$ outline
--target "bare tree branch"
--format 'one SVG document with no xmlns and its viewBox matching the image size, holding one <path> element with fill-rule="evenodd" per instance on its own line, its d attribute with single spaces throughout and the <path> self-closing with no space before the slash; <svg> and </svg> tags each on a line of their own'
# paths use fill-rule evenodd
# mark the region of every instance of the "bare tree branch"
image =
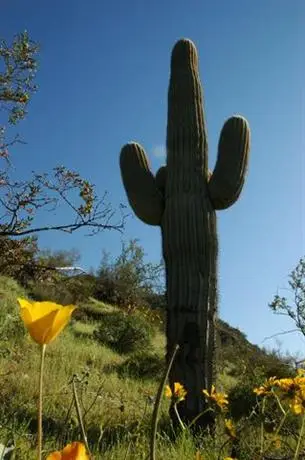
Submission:
<svg viewBox="0 0 305 460">
<path fill-rule="evenodd" d="M 270 336 L 265 337 L 261 343 L 264 343 L 266 341 L 274 338 L 281 335 L 284 335 L 296 332 L 300 333 L 302 332 L 298 329 L 291 329 L 293 330 L 284 331 L 270 335 Z"/>
<path fill-rule="evenodd" d="M 5 163 L 5 168 L 0 169 L 0 237 L 8 236 L 17 237 L 53 230 L 71 233 L 81 228 L 86 227 L 90 228 L 88 235 L 92 236 L 103 230 L 116 230 L 122 232 L 127 216 L 122 211 L 124 205 L 119 205 L 120 219 L 116 217 L 117 213 L 106 199 L 106 192 L 102 199 L 98 199 L 94 186 L 89 181 L 82 178 L 78 173 L 63 166 L 53 167 L 53 174 L 31 172 L 34 176 L 29 180 L 12 180 L 10 150 L 16 143 L 23 143 L 18 133 L 10 140 L 6 140 L 6 126 L 0 126 L 0 157 Z M 34 82 L 37 66 L 36 56 L 39 46 L 31 40 L 26 32 L 15 36 L 11 45 L 4 40 L 0 40 L 0 110 L 6 115 L 7 125 L 15 125 L 27 115 L 26 108 L 31 96 L 38 89 Z M 59 222 L 42 226 L 36 225 L 35 218 L 39 210 L 54 211 L 60 204 L 66 206 L 68 215 L 71 213 L 71 222 Z"/>
</svg>

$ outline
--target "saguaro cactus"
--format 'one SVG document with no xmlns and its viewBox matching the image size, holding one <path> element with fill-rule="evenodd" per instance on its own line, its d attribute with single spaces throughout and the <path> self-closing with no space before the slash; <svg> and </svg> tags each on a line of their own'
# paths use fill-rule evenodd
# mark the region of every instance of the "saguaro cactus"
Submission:
<svg viewBox="0 0 305 460">
<path fill-rule="evenodd" d="M 242 116 L 234 116 L 225 122 L 220 135 L 217 161 L 213 173 L 208 170 L 208 152 L 207 137 L 203 107 L 203 96 L 199 75 L 197 51 L 191 40 L 183 39 L 177 42 L 173 49 L 171 59 L 171 71 L 168 96 L 167 149 L 166 165 L 161 167 L 155 177 L 151 171 L 145 152 L 138 143 L 129 143 L 122 148 L 120 156 L 121 175 L 129 202 L 135 213 L 143 222 L 161 227 L 163 251 L 166 269 L 167 307 L 167 359 L 177 342 L 180 348 L 170 373 L 170 383 L 179 382 L 184 385 L 188 393 L 185 401 L 178 406 L 183 420 L 190 421 L 206 408 L 202 388 L 210 389 L 215 379 L 215 322 L 217 311 L 217 269 L 218 243 L 215 211 L 228 208 L 238 199 L 244 183 L 248 160 L 250 133 L 247 121 Z M 198 419 L 198 425 L 208 424 L 206 416 Z"/>
</svg>

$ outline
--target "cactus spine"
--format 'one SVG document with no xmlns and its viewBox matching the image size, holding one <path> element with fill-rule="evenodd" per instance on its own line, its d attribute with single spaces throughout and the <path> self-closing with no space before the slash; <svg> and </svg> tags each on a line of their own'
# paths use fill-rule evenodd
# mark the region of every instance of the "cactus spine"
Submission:
<svg viewBox="0 0 305 460">
<path fill-rule="evenodd" d="M 190 421 L 206 408 L 202 392 L 203 387 L 210 389 L 215 380 L 215 322 L 217 311 L 217 269 L 218 247 L 216 210 L 226 209 L 238 199 L 244 183 L 248 161 L 250 134 L 248 123 L 243 117 L 235 116 L 226 121 L 220 135 L 217 161 L 213 173 L 209 172 L 207 137 L 203 107 L 203 96 L 199 75 L 197 51 L 191 40 L 183 39 L 177 42 L 173 49 L 171 59 L 171 71 L 168 95 L 167 160 L 154 177 L 150 169 L 145 152 L 139 144 L 131 143 L 124 146 L 120 156 L 121 175 L 129 202 L 137 216 L 146 224 L 161 226 L 163 254 L 166 268 L 167 307 L 167 357 L 176 343 L 181 345 L 170 374 L 170 383 L 179 382 L 184 385 L 188 393 L 185 401 L 178 406 L 183 420 Z M 208 419 L 204 417 L 198 419 L 197 425 L 207 425 Z"/>
</svg>

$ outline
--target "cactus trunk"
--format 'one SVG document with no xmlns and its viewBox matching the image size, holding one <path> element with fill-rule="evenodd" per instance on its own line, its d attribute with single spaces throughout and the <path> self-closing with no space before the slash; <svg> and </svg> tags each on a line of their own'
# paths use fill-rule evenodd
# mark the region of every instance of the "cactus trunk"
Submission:
<svg viewBox="0 0 305 460">
<path fill-rule="evenodd" d="M 215 357 L 215 316 L 217 308 L 217 261 L 218 247 L 216 223 L 216 215 L 207 193 L 207 180 L 208 176 L 206 131 L 203 110 L 202 91 L 198 71 L 197 52 L 190 42 L 179 41 L 172 52 L 171 73 L 168 96 L 166 204 L 162 220 L 163 255 L 167 269 L 167 351 L 168 357 L 176 343 L 181 344 L 170 374 L 170 383 L 181 382 L 188 391 L 186 400 L 178 404 L 182 419 L 189 422 L 205 409 L 205 402 L 202 392 L 202 388 L 210 388 L 214 381 Z M 205 423 L 205 416 L 200 420 Z"/>
<path fill-rule="evenodd" d="M 203 194 L 192 198 L 177 194 L 166 208 L 162 224 L 163 242 L 163 252 L 166 265 L 167 303 L 167 353 L 169 357 L 175 344 L 179 343 L 180 347 L 170 373 L 170 385 L 179 382 L 183 384 L 188 392 L 186 400 L 179 404 L 179 411 L 183 420 L 190 422 L 201 412 L 205 409 L 205 403 L 202 392 L 205 387 L 210 389 L 215 380 L 215 316 L 217 308 L 217 248 L 216 219 L 215 212 Z M 205 424 L 205 417 L 198 421 Z"/>
<path fill-rule="evenodd" d="M 182 383 L 187 391 L 186 399 L 179 404 L 178 408 L 181 418 L 189 423 L 207 408 L 202 389 L 210 389 L 215 380 L 215 323 L 217 312 L 217 269 L 218 247 L 216 210 L 230 207 L 238 198 L 243 186 L 248 161 L 249 143 L 249 128 L 245 119 L 237 116 L 230 118 L 222 129 L 218 149 L 218 157 L 213 174 L 208 169 L 208 148 L 203 106 L 203 96 L 199 76 L 197 51 L 192 41 L 183 39 L 177 42 L 172 52 L 170 81 L 168 94 L 167 161 L 154 178 L 144 151 L 137 143 L 127 144 L 121 151 L 121 174 L 130 204 L 139 218 L 147 224 L 161 226 L 163 254 L 166 270 L 167 308 L 167 360 L 176 344 L 180 346 L 169 376 L 171 387 L 176 382 Z M 199 418 L 195 426 L 203 427 L 214 424 L 209 412 L 204 416 Z"/>
</svg>

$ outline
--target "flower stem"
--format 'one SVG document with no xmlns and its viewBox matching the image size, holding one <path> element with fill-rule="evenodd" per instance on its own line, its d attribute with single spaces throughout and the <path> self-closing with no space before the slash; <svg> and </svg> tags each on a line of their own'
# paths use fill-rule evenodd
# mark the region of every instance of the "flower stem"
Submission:
<svg viewBox="0 0 305 460">
<path fill-rule="evenodd" d="M 187 427 L 189 430 L 197 421 L 197 420 L 208 412 L 210 411 L 213 412 L 213 409 L 209 407 L 203 411 L 196 416 L 190 423 Z"/>
<path fill-rule="evenodd" d="M 155 455 L 156 447 L 156 436 L 157 430 L 158 414 L 161 402 L 161 399 L 168 376 L 173 363 L 177 352 L 179 348 L 178 343 L 174 348 L 171 355 L 168 366 L 165 372 L 157 393 L 156 399 L 153 412 L 152 421 L 152 426 L 150 444 L 150 453 L 149 460 L 156 460 L 156 453 Z"/>
<path fill-rule="evenodd" d="M 284 410 L 279 398 L 277 394 L 276 394 L 274 390 L 271 390 L 273 394 L 273 395 L 276 399 L 280 409 L 284 416 L 286 415 L 286 411 Z"/>
<path fill-rule="evenodd" d="M 186 428 L 180 417 L 177 407 L 177 403 L 174 403 L 174 410 L 177 417 L 179 423 L 182 430 L 184 431 Z"/>
<path fill-rule="evenodd" d="M 301 427 L 300 432 L 296 449 L 293 459 L 293 460 L 297 460 L 299 457 L 299 452 L 301 445 L 301 440 L 303 439 L 305 428 L 305 414 L 304 414 L 302 422 L 302 426 Z"/>
<path fill-rule="evenodd" d="M 262 409 L 261 413 L 262 419 L 260 429 L 260 452 L 261 456 L 263 456 L 264 450 L 264 436 L 265 438 L 264 431 L 264 419 L 265 411 L 266 399 L 265 396 L 262 402 Z"/>
<path fill-rule="evenodd" d="M 42 460 L 42 401 L 43 381 L 44 359 L 45 358 L 46 344 L 43 344 L 41 348 L 41 353 L 40 370 L 39 391 L 38 412 L 38 460 Z"/>
<path fill-rule="evenodd" d="M 274 434 L 274 438 L 276 438 L 279 434 L 279 433 L 283 426 L 288 414 L 288 410 L 283 417 L 277 429 Z M 272 443 L 272 441 L 270 441 L 265 448 L 265 452 L 267 452 Z"/>
</svg>

